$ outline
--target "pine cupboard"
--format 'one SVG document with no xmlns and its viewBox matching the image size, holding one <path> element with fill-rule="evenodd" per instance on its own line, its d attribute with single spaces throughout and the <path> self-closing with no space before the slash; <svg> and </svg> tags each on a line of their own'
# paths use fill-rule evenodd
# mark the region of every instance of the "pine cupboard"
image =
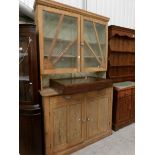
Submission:
<svg viewBox="0 0 155 155">
<path fill-rule="evenodd" d="M 40 69 L 41 87 L 42 103 L 44 119 L 45 152 L 46 155 L 61 154 L 69 154 L 77 150 L 102 138 L 112 134 L 111 125 L 112 127 L 112 97 L 113 93 L 112 80 L 107 80 L 102 78 L 82 76 L 79 77 L 71 76 L 71 80 L 63 79 L 64 83 L 59 82 L 62 80 L 58 79 L 56 84 L 52 82 L 57 80 L 50 77 L 61 76 L 68 74 L 74 75 L 76 73 L 80 75 L 88 73 L 106 71 L 107 69 L 107 60 L 108 24 L 109 18 L 71 7 L 57 2 L 46 0 L 37 0 L 35 4 L 35 17 L 37 28 L 37 32 L 39 36 Z"/>
<path fill-rule="evenodd" d="M 44 96 L 42 93 L 43 99 L 44 122 L 45 126 L 45 149 L 46 155 L 57 154 L 68 154 L 83 147 L 107 136 L 112 134 L 111 126 L 112 124 L 112 86 L 104 89 L 83 93 L 74 94 L 70 95 Z"/>
</svg>

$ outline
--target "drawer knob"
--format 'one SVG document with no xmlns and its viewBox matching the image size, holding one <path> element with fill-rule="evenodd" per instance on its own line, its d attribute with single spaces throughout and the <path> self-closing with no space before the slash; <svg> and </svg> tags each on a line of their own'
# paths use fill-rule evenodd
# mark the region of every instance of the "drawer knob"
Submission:
<svg viewBox="0 0 155 155">
<path fill-rule="evenodd" d="M 87 118 L 87 121 L 90 121 L 90 118 Z"/>
</svg>

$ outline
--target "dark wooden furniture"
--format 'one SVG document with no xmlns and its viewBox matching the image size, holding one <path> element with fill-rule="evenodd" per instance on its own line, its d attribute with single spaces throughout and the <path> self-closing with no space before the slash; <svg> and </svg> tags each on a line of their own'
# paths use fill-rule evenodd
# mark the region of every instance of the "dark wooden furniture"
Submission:
<svg viewBox="0 0 155 155">
<path fill-rule="evenodd" d="M 135 89 L 134 82 L 125 81 L 127 82 L 123 82 L 112 84 L 114 85 L 113 102 L 113 111 L 112 126 L 114 130 L 117 130 L 135 121 Z"/>
<path fill-rule="evenodd" d="M 59 92 L 63 94 L 68 94 L 81 93 L 91 91 L 102 89 L 107 88 L 105 87 L 110 87 L 112 84 L 112 80 L 106 80 L 102 78 L 96 77 L 92 77 L 89 76 L 84 78 L 77 77 L 79 78 L 73 78 L 57 79 L 50 79 L 50 86 L 54 88 Z"/>
<path fill-rule="evenodd" d="M 43 146 L 42 141 L 42 119 L 40 103 L 39 94 L 38 92 L 39 88 L 38 64 L 37 57 L 36 40 L 35 25 L 31 24 L 20 24 L 19 27 L 19 149 L 20 155 L 42 155 L 43 150 L 42 147 Z"/>
<path fill-rule="evenodd" d="M 109 39 L 108 46 L 108 63 L 107 78 L 109 78 L 113 80 L 113 82 L 132 81 L 136 80 L 135 79 L 135 30 L 127 28 L 112 25 L 108 27 L 108 41 Z"/>
</svg>

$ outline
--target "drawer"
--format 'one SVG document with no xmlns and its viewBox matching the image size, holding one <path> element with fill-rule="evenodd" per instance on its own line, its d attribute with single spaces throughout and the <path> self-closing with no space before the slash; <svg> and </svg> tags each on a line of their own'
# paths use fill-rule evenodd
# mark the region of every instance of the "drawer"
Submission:
<svg viewBox="0 0 155 155">
<path fill-rule="evenodd" d="M 124 90 L 118 91 L 118 97 L 120 97 L 131 96 L 132 94 L 132 89 L 128 89 Z"/>
<path fill-rule="evenodd" d="M 100 96 L 111 95 L 113 91 L 113 88 L 111 87 L 109 88 L 107 88 L 103 89 L 90 92 L 87 93 L 87 96 L 90 97 Z"/>
<path fill-rule="evenodd" d="M 75 101 L 79 101 L 83 100 L 83 96 L 85 95 L 81 94 L 76 94 L 74 95 L 65 95 L 52 97 L 50 98 L 50 102 L 55 103 L 59 103 L 64 102 L 65 103 Z"/>
</svg>

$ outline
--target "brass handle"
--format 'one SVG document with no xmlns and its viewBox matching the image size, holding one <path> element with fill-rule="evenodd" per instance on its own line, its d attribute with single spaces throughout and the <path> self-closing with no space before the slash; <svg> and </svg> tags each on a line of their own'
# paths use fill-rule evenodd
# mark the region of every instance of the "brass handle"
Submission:
<svg viewBox="0 0 155 155">
<path fill-rule="evenodd" d="M 29 82 L 30 85 L 32 85 L 32 82 Z"/>
<path fill-rule="evenodd" d="M 90 121 L 90 118 L 87 118 L 87 121 Z"/>
</svg>

